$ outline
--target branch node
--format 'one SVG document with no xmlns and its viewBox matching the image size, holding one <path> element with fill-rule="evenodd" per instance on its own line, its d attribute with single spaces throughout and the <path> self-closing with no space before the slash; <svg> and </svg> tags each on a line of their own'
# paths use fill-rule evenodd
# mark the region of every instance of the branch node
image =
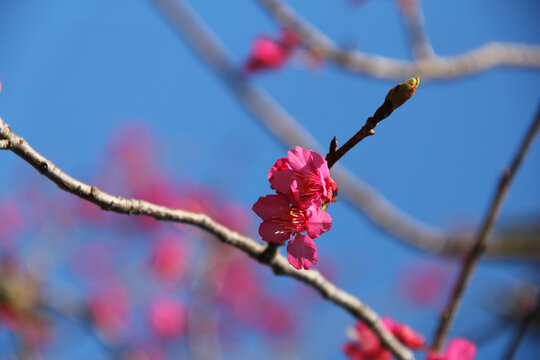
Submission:
<svg viewBox="0 0 540 360">
<path fill-rule="evenodd" d="M 39 170 L 41 174 L 47 173 L 49 171 L 49 167 L 47 161 L 44 161 L 39 164 Z"/>
<path fill-rule="evenodd" d="M 283 244 L 269 243 L 265 249 L 259 256 L 257 260 L 262 263 L 266 264 L 270 264 L 277 254 L 279 247 Z"/>
</svg>

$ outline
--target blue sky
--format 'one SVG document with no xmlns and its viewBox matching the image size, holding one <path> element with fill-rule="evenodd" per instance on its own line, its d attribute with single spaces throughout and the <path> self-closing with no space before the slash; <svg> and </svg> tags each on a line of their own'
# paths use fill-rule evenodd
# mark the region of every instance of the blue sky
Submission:
<svg viewBox="0 0 540 360">
<path fill-rule="evenodd" d="M 65 171 L 83 181 L 91 179 L 110 136 L 120 125 L 134 121 L 148 123 L 162 142 L 165 158 L 161 160 L 174 174 L 218 189 L 247 207 L 270 190 L 265 176 L 275 160 L 288 151 L 249 116 L 223 85 L 195 56 L 147 1 L 0 1 L 0 72 L 3 89 L 0 95 L 0 115 L 18 135 Z M 500 173 L 510 160 L 539 105 L 540 70 L 501 68 L 449 81 L 423 82 L 413 99 L 378 126 L 376 135 L 363 141 L 340 162 L 377 189 L 402 210 L 422 221 L 449 231 L 462 225 L 476 226 L 484 214 Z M 426 335 L 433 334 L 437 312 L 403 304 L 395 296 L 396 277 L 408 263 L 442 261 L 409 249 L 373 227 L 358 211 L 341 201 L 329 208 L 334 221 L 333 229 L 318 240 L 320 263 L 330 258 L 338 267 L 338 284 L 363 299 L 377 311 L 409 322 Z M 330 64 L 321 69 L 308 70 L 297 61 L 278 71 L 255 75 L 252 83 L 265 89 L 324 145 L 335 135 L 343 142 L 375 111 L 395 82 L 376 80 L 347 72 Z M 463 1 L 433 1 L 424 3 L 427 28 L 435 51 L 442 56 L 465 52 L 492 40 L 539 44 L 538 1 Z M 317 2 L 289 1 L 290 5 L 338 43 L 355 46 L 361 51 L 403 59 L 409 56 L 400 16 L 392 0 L 372 0 L 355 8 L 346 0 Z M 222 40 L 239 66 L 248 54 L 253 38 L 262 33 L 276 34 L 276 25 L 253 1 L 232 2 L 201 0 L 189 3 Z M 342 311 L 322 301 L 307 321 L 300 346 L 301 358 L 336 359 L 345 336 L 342 330 L 354 322 Z M 458 336 L 490 316 L 479 306 L 487 288 L 498 281 L 532 276 L 527 265 L 489 261 L 480 267 L 452 333 Z M 502 221 L 540 214 L 540 142 L 535 142 L 511 190 L 501 215 Z M 497 357 L 513 334 L 510 330 L 480 349 L 479 358 Z M 28 165 L 11 153 L 0 153 L 0 161 L 6 175 Z M 15 190 L 18 179 L 11 175 L 0 177 L 0 198 Z M 538 347 L 530 338 L 524 343 L 520 359 L 533 359 L 527 353 Z"/>
</svg>

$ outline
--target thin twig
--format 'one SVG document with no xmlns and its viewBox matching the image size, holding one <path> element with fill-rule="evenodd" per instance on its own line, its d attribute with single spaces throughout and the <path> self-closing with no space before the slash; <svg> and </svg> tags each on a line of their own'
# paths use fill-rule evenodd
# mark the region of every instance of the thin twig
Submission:
<svg viewBox="0 0 540 360">
<path fill-rule="evenodd" d="M 397 85 L 390 90 L 386 96 L 384 102 L 375 112 L 373 116 L 369 117 L 363 127 L 347 141 L 344 145 L 337 149 L 337 138 L 335 137 L 332 139 L 326 159 L 330 168 L 343 156 L 357 144 L 365 138 L 374 134 L 374 130 L 378 124 L 380 122 L 390 116 L 394 110 L 401 106 L 415 94 L 419 81 L 419 77 L 415 77 Z"/>
<path fill-rule="evenodd" d="M 150 0 L 172 27 L 200 58 L 228 87 L 239 102 L 255 119 L 288 148 L 293 148 L 298 145 L 322 153 L 322 147 L 315 140 L 312 135 L 263 90 L 248 82 L 217 38 L 189 8 L 184 2 L 169 0 Z M 337 165 L 332 168 L 332 176 L 339 185 L 340 198 L 345 199 L 359 210 L 379 228 L 412 247 L 427 252 L 452 256 L 461 256 L 470 246 L 472 239 L 467 237 L 457 237 L 448 235 L 411 217 L 397 208 L 372 187 L 341 166 Z M 508 257 L 530 258 L 537 259 L 540 255 L 540 244 L 532 242 L 511 250 L 510 254 L 505 244 L 494 243 L 487 249 L 487 254 L 501 258 Z"/>
<path fill-rule="evenodd" d="M 330 151 L 326 157 L 329 169 L 343 156 L 350 150 L 358 143 L 365 138 L 374 134 L 374 129 L 378 123 L 373 117 L 369 117 L 363 127 L 355 134 L 343 145 L 334 151 Z"/>
<path fill-rule="evenodd" d="M 99 206 L 104 210 L 125 214 L 147 215 L 157 220 L 189 224 L 208 232 L 224 243 L 231 245 L 241 250 L 251 257 L 271 268 L 276 275 L 283 275 L 295 278 L 303 282 L 319 292 L 322 296 L 350 313 L 358 319 L 364 322 L 373 330 L 384 345 L 398 358 L 408 360 L 414 358 L 411 352 L 405 347 L 389 332 L 385 328 L 376 313 L 359 299 L 339 288 L 324 278 L 319 272 L 314 270 L 300 271 L 293 268 L 285 257 L 278 253 L 270 259 L 262 259 L 261 255 L 265 250 L 265 246 L 246 236 L 241 235 L 218 223 L 205 214 L 194 213 L 182 210 L 176 210 L 141 200 L 114 196 L 100 190 L 95 187 L 79 181 L 64 173 L 51 162 L 36 151 L 22 138 L 14 134 L 6 123 L 0 119 L 0 140 L 9 140 L 11 144 L 10 150 L 27 162 L 42 174 L 56 184 L 59 188 Z"/>
<path fill-rule="evenodd" d="M 365 54 L 359 51 L 353 51 L 341 48 L 312 25 L 303 19 L 290 8 L 277 0 L 257 0 L 277 21 L 294 29 L 302 39 L 305 45 L 316 54 L 352 72 L 371 76 L 377 78 L 398 80 L 422 74 L 423 79 L 451 79 L 476 73 L 496 67 L 505 66 L 540 68 L 540 47 L 521 44 L 507 43 L 489 43 L 465 53 L 450 57 L 433 57 L 412 62 Z"/>
<path fill-rule="evenodd" d="M 512 360 L 517 352 L 517 350 L 522 340 L 530 325 L 533 323 L 534 319 L 540 316 L 540 293 L 536 298 L 536 304 L 527 314 L 523 319 L 514 339 L 513 340 L 504 358 L 506 360 Z"/>
<path fill-rule="evenodd" d="M 459 309 L 466 288 L 470 281 L 475 268 L 481 256 L 484 252 L 487 246 L 487 239 L 492 230 L 500 212 L 503 203 L 510 187 L 511 183 L 529 148 L 540 125 L 540 107 L 510 166 L 502 175 L 488 211 L 477 236 L 475 243 L 465 258 L 456 284 L 449 302 L 441 315 L 440 322 L 437 330 L 433 347 L 437 351 L 441 351 L 445 342 L 448 333 Z"/>
</svg>

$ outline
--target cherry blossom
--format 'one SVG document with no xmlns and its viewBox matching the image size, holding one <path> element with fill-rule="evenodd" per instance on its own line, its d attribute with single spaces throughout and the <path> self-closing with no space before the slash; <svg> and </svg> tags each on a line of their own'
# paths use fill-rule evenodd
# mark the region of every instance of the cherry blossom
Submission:
<svg viewBox="0 0 540 360">
<path fill-rule="evenodd" d="M 186 311 L 182 303 L 172 298 L 163 298 L 155 300 L 151 305 L 149 312 L 149 319 L 151 327 L 158 335 L 164 338 L 173 338 L 181 334 L 184 330 L 186 322 Z"/>
<path fill-rule="evenodd" d="M 292 51 L 299 43 L 299 38 L 293 31 L 287 28 L 283 28 L 280 39 L 275 40 L 265 36 L 260 36 L 256 38 L 253 44 L 250 56 L 246 62 L 245 69 L 249 72 L 253 72 L 267 69 L 271 69 L 281 67 L 289 57 Z"/>
<path fill-rule="evenodd" d="M 159 239 L 152 244 L 152 252 L 151 267 L 155 274 L 164 280 L 173 281 L 181 281 L 187 270 L 188 252 L 181 239 L 171 233 Z"/>
<path fill-rule="evenodd" d="M 330 215 L 324 211 L 314 207 L 304 210 L 295 207 L 291 205 L 287 197 L 281 194 L 262 196 L 253 206 L 253 210 L 263 221 L 259 228 L 259 233 L 264 241 L 275 243 L 281 243 L 289 239 L 293 236 L 301 232 L 307 232 L 310 238 L 316 238 L 331 228 L 332 222 Z"/>
<path fill-rule="evenodd" d="M 425 344 L 425 338 L 420 334 L 415 331 L 409 326 L 405 324 L 397 322 L 388 317 L 382 319 L 383 323 L 387 329 L 393 333 L 395 337 L 399 339 L 404 345 L 414 350 L 419 350 L 423 348 Z"/>
<path fill-rule="evenodd" d="M 298 146 L 294 149 L 289 151 L 287 157 L 278 159 L 270 170 L 268 177 L 272 189 L 276 190 L 277 194 L 260 197 L 253 207 L 253 211 L 263 220 L 259 227 L 259 233 L 264 241 L 280 244 L 292 238 L 287 247 L 287 257 L 291 265 L 297 269 L 309 269 L 318 262 L 317 248 L 313 240 L 329 230 L 332 225 L 332 220 L 329 214 L 325 212 L 327 203 L 334 201 L 337 194 L 337 186 L 331 178 L 327 162 L 323 157 L 315 152 Z"/>
<path fill-rule="evenodd" d="M 126 289 L 119 285 L 108 285 L 91 296 L 88 303 L 90 314 L 95 325 L 104 333 L 108 336 L 117 337 L 121 336 L 126 329 L 129 312 L 129 295 Z"/>
<path fill-rule="evenodd" d="M 343 348 L 344 353 L 352 360 L 391 360 L 392 356 L 389 350 L 385 349 L 376 335 L 364 322 L 358 322 L 356 326 L 350 334 L 355 340 L 345 344 Z M 388 330 L 406 346 L 413 350 L 419 350 L 423 348 L 425 344 L 425 340 L 423 336 L 419 334 L 406 324 L 397 322 L 387 316 L 381 319 L 384 326 Z"/>
<path fill-rule="evenodd" d="M 476 352 L 476 345 L 464 338 L 454 338 L 448 345 L 443 355 L 435 352 L 431 352 L 427 357 L 426 360 L 471 360 L 475 358 Z"/>
<path fill-rule="evenodd" d="M 337 185 L 330 176 L 329 168 L 325 159 L 317 153 L 298 146 L 294 149 L 289 151 L 287 158 L 279 159 L 274 165 L 269 174 L 269 180 L 273 189 L 277 191 L 286 194 L 293 191 L 293 197 L 298 198 L 298 207 L 305 208 L 314 205 L 320 206 L 334 200 L 334 195 L 337 195 Z M 296 187 L 292 184 L 296 181 Z"/>
</svg>

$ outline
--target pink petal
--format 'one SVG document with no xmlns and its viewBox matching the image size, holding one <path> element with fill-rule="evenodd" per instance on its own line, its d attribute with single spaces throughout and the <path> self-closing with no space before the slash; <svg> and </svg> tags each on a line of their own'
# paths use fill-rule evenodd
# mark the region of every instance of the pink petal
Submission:
<svg viewBox="0 0 540 360">
<path fill-rule="evenodd" d="M 444 355 L 431 351 L 433 352 L 428 353 L 426 360 L 448 360 L 448 358 Z"/>
<path fill-rule="evenodd" d="M 350 360 L 364 360 L 365 358 L 363 351 L 359 344 L 354 342 L 349 342 L 344 345 L 343 350 L 343 351 L 348 358 Z"/>
<path fill-rule="evenodd" d="M 381 320 L 383 324 L 386 328 L 388 330 L 391 332 L 392 332 L 396 324 L 390 317 L 384 316 L 386 317 L 382 317 Z"/>
<path fill-rule="evenodd" d="M 265 65 L 269 67 L 279 66 L 284 61 L 285 57 L 285 53 L 279 44 L 272 40 L 265 37 L 260 37 L 255 40 L 252 51 L 252 57 L 257 60 L 261 62 Z"/>
<path fill-rule="evenodd" d="M 298 45 L 300 45 L 301 41 L 299 37 L 293 29 L 287 27 L 283 27 L 281 33 L 281 43 L 286 49 L 290 49 Z"/>
<path fill-rule="evenodd" d="M 276 171 L 290 169 L 289 162 L 287 158 L 282 158 L 278 159 L 270 170 L 268 175 L 268 179 L 270 182 L 273 175 Z"/>
<path fill-rule="evenodd" d="M 154 300 L 150 307 L 149 313 L 149 317 L 151 328 L 159 335 L 166 338 L 172 338 L 180 335 L 185 330 L 186 320 L 186 311 L 182 303 L 174 299 L 166 298 Z"/>
<path fill-rule="evenodd" d="M 329 177 L 330 175 L 328 167 L 327 162 L 321 155 L 313 151 L 311 151 L 311 156 L 313 165 L 321 174 L 323 179 Z"/>
<path fill-rule="evenodd" d="M 260 197 L 257 202 L 253 205 L 252 210 L 260 217 L 264 220 L 268 220 L 272 218 L 279 218 L 286 217 L 289 213 L 289 201 L 284 195 L 279 194 L 275 195 L 268 195 L 264 197 Z"/>
<path fill-rule="evenodd" d="M 414 350 L 418 350 L 422 349 L 425 344 L 425 340 L 423 336 L 412 329 L 412 328 L 405 324 L 397 323 L 394 327 L 392 331 L 397 338 L 406 346 Z"/>
<path fill-rule="evenodd" d="M 449 343 L 446 350 L 446 355 L 448 360 L 472 360 L 476 354 L 476 348 L 475 344 L 471 342 L 464 338 L 456 338 Z"/>
<path fill-rule="evenodd" d="M 330 215 L 326 212 L 319 209 L 315 207 L 310 208 L 309 217 L 306 224 L 306 230 L 309 236 L 313 239 L 319 237 L 323 233 L 327 232 L 332 226 L 332 219 Z"/>
<path fill-rule="evenodd" d="M 298 146 L 296 146 L 295 149 L 288 151 L 288 155 L 289 163 L 292 169 L 296 171 L 301 172 L 311 161 L 311 151 Z"/>
<path fill-rule="evenodd" d="M 363 322 L 357 322 L 356 328 L 358 339 L 358 343 L 364 356 L 369 359 L 374 358 L 383 350 L 380 341 L 373 331 Z"/>
<path fill-rule="evenodd" d="M 287 257 L 291 265 L 298 270 L 303 269 L 309 269 L 317 263 L 318 259 L 317 248 L 315 244 L 312 239 L 307 236 L 299 234 L 287 244 Z"/>
<path fill-rule="evenodd" d="M 387 350 L 382 350 L 378 355 L 376 359 L 377 360 L 392 360 L 393 358 L 391 352 Z"/>
<path fill-rule="evenodd" d="M 287 240 L 291 237 L 291 230 L 286 227 L 286 223 L 282 221 L 276 221 L 268 220 L 261 223 L 259 227 L 259 233 L 264 241 L 275 243 L 281 243 Z"/>
<path fill-rule="evenodd" d="M 296 177 L 292 170 L 280 170 L 275 172 L 270 180 L 271 186 L 272 188 L 281 193 L 286 194 L 291 188 L 292 184 Z"/>
</svg>

